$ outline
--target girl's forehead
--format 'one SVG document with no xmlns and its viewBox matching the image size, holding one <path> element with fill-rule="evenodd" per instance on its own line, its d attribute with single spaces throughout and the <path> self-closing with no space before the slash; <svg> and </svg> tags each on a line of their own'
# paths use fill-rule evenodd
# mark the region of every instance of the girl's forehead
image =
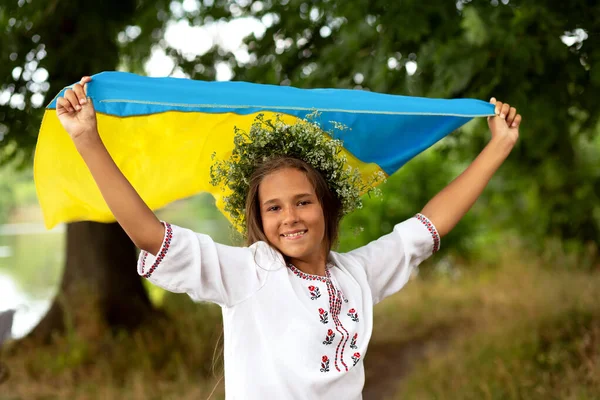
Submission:
<svg viewBox="0 0 600 400">
<path fill-rule="evenodd" d="M 259 186 L 259 196 L 262 200 L 263 197 L 285 197 L 290 195 L 294 196 L 300 193 L 305 193 L 314 194 L 315 190 L 306 173 L 295 168 L 284 168 L 268 174 L 264 177 Z"/>
</svg>

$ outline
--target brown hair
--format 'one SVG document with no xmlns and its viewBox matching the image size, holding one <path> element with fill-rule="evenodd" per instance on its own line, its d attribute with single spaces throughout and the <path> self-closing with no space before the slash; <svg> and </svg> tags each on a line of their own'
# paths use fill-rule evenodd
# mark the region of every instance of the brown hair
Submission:
<svg viewBox="0 0 600 400">
<path fill-rule="evenodd" d="M 317 197 L 323 210 L 325 225 L 325 238 L 328 252 L 336 244 L 339 230 L 339 226 L 342 216 L 342 203 L 329 189 L 327 182 L 321 173 L 304 161 L 293 157 L 285 156 L 281 156 L 270 159 L 259 165 L 250 178 L 249 189 L 246 199 L 245 220 L 246 218 L 246 241 L 248 246 L 258 241 L 268 242 L 263 229 L 258 194 L 259 185 L 266 176 L 274 172 L 284 168 L 294 168 L 304 172 L 314 188 Z"/>
</svg>

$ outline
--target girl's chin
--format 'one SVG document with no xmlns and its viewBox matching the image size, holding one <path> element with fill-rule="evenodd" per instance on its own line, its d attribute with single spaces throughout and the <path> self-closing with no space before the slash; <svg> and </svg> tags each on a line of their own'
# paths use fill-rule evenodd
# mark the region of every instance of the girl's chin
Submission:
<svg viewBox="0 0 600 400">
<path fill-rule="evenodd" d="M 276 243 L 272 243 L 273 246 L 288 259 L 310 259 L 322 250 L 322 247 L 317 244 L 308 242 L 309 237 L 304 237 L 299 240 L 289 240 L 280 238 Z"/>
<path fill-rule="evenodd" d="M 286 244 L 277 246 L 277 249 L 287 258 L 303 259 L 307 257 L 311 253 L 303 246 L 291 246 Z"/>
<path fill-rule="evenodd" d="M 283 247 L 285 248 L 280 248 L 278 249 L 286 258 L 291 259 L 302 259 L 306 258 L 307 254 L 303 251 L 299 251 L 298 249 L 291 249 L 287 248 Z"/>
</svg>

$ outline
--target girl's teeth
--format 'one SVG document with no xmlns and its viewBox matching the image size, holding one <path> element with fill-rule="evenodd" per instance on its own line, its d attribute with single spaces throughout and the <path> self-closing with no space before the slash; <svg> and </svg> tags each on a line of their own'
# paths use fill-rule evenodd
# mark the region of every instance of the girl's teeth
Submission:
<svg viewBox="0 0 600 400">
<path fill-rule="evenodd" d="M 298 233 L 290 234 L 284 234 L 285 237 L 295 237 L 300 236 L 304 234 L 304 232 L 296 232 Z"/>
</svg>

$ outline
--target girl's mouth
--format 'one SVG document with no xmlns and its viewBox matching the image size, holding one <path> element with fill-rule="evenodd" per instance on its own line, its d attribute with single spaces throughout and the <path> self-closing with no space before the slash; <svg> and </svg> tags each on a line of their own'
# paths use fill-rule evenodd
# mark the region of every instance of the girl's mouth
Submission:
<svg viewBox="0 0 600 400">
<path fill-rule="evenodd" d="M 281 234 L 280 236 L 284 237 L 286 239 L 291 240 L 295 240 L 300 238 L 304 236 L 308 230 L 301 230 L 297 231 L 286 233 Z"/>
</svg>

